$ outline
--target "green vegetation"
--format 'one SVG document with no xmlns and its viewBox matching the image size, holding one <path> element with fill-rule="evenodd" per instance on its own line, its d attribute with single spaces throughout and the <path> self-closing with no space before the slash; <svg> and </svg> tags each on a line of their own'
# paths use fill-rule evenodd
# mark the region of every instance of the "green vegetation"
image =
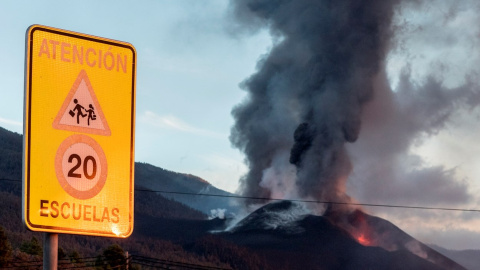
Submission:
<svg viewBox="0 0 480 270">
<path fill-rule="evenodd" d="M 58 247 L 58 259 L 61 260 L 66 258 L 67 256 L 67 255 L 62 247 Z"/>
<path fill-rule="evenodd" d="M 33 236 L 30 241 L 23 242 L 21 246 L 20 247 L 20 251 L 30 255 L 39 256 L 41 257 L 43 255 L 43 251 L 41 246 L 37 238 Z"/>
<path fill-rule="evenodd" d="M 12 247 L 9 240 L 8 239 L 3 228 L 3 227 L 0 226 L 0 266 L 4 266 L 6 265 L 8 261 L 10 261 L 12 254 Z"/>
<path fill-rule="evenodd" d="M 105 249 L 103 252 L 103 269 L 126 269 L 126 260 L 125 251 L 117 244 L 113 244 Z"/>
<path fill-rule="evenodd" d="M 71 262 L 74 263 L 81 263 L 82 261 L 80 257 L 80 254 L 75 250 L 71 251 L 68 255 L 68 258 L 69 256 Z"/>
</svg>

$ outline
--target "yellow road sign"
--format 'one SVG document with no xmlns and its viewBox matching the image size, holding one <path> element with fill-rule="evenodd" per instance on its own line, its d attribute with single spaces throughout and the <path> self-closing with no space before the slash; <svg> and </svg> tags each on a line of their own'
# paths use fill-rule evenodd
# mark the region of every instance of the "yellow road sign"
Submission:
<svg viewBox="0 0 480 270">
<path fill-rule="evenodd" d="M 116 237 L 128 237 L 133 231 L 134 148 L 136 56 L 135 48 L 128 43 L 34 24 L 27 30 L 26 37 L 27 44 L 26 53 L 24 137 L 23 206 L 23 221 L 30 230 L 38 231 Z"/>
</svg>

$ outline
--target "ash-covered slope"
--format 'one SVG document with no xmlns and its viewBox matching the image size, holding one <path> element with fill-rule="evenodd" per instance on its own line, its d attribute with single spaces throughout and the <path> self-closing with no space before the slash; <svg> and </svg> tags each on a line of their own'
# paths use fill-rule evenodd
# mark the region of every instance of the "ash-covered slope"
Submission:
<svg viewBox="0 0 480 270">
<path fill-rule="evenodd" d="M 298 226 L 298 221 L 308 215 L 309 211 L 299 204 L 293 203 L 289 201 L 279 201 L 281 202 L 271 203 L 260 208 L 250 214 L 239 222 L 229 231 L 235 233 L 247 233 L 252 232 L 252 233 L 264 231 L 275 231 L 290 234 L 302 233 L 305 230 Z"/>
<path fill-rule="evenodd" d="M 329 216 L 318 216 L 309 214 L 301 205 L 287 201 L 283 201 L 269 204 L 257 210 L 245 218 L 229 231 L 221 234 L 225 238 L 236 243 L 253 249 L 267 258 L 280 269 L 400 269 L 426 269 L 430 270 L 449 269 L 464 269 L 459 265 L 440 254 L 449 264 L 443 264 L 439 261 L 435 263 L 420 257 L 405 248 L 400 248 L 390 251 L 380 247 L 372 246 L 365 246 L 359 243 L 349 232 L 338 225 Z M 381 220 L 392 225 L 388 221 Z"/>
</svg>

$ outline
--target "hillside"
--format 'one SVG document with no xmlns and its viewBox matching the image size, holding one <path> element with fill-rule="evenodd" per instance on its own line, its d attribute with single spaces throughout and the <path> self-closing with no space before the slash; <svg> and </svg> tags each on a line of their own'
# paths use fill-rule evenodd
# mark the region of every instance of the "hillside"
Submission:
<svg viewBox="0 0 480 270">
<path fill-rule="evenodd" d="M 14 133 L 0 127 L 0 178 L 17 179 L 21 179 L 22 167 L 22 151 L 23 143 L 21 134 Z"/>
<path fill-rule="evenodd" d="M 213 195 L 228 196 L 232 194 L 215 187 L 205 180 L 193 175 L 174 172 L 170 171 L 145 163 L 135 162 L 135 178 L 136 186 L 140 188 L 145 188 L 155 190 L 166 191 L 161 195 L 167 198 L 171 198 L 188 206 L 203 212 L 209 214 L 212 209 L 226 209 L 228 213 L 237 213 L 239 208 L 234 199 L 223 197 L 195 196 L 192 194 L 208 194 Z M 179 193 L 188 193 L 186 194 L 177 194 Z"/>
</svg>

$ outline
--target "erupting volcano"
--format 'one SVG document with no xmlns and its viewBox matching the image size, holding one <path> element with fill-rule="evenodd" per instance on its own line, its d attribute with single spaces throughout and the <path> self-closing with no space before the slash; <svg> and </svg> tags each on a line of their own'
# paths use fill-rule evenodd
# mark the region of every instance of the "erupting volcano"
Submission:
<svg viewBox="0 0 480 270">
<path fill-rule="evenodd" d="M 405 1 L 393 0 L 355 1 L 307 0 L 247 0 L 234 2 L 234 11 L 238 20 L 249 30 L 268 26 L 275 40 L 272 50 L 259 61 L 256 73 L 241 84 L 248 94 L 244 102 L 235 107 L 232 112 L 235 121 L 230 138 L 233 145 L 245 153 L 249 171 L 240 181 L 239 193 L 249 197 L 280 198 L 301 198 L 326 202 L 320 216 L 288 214 L 276 214 L 278 206 L 266 206 L 248 216 L 234 228 L 232 237 L 268 224 L 275 230 L 307 231 L 311 221 L 337 236 L 328 241 L 352 241 L 376 255 L 395 256 L 413 254 L 432 263 L 416 269 L 437 269 L 434 265 L 455 269 L 463 269 L 432 250 L 387 221 L 367 214 L 360 210 L 348 206 L 352 199 L 347 193 L 347 182 L 352 179 L 351 172 L 354 167 L 348 146 L 354 144 L 361 136 L 362 125 L 369 127 L 380 122 L 397 121 L 403 117 L 413 115 L 419 118 L 406 120 L 409 132 L 419 135 L 424 130 L 430 133 L 441 127 L 451 112 L 450 103 L 442 102 L 430 88 L 436 86 L 442 95 L 445 91 L 440 83 L 417 89 L 403 76 L 398 94 L 394 93 L 387 82 L 386 65 L 388 51 L 394 46 L 395 28 L 392 22 L 397 11 Z M 414 140 L 413 136 L 400 139 L 394 146 L 385 145 L 387 162 L 382 166 L 391 166 L 397 158 L 394 153 L 405 151 Z M 467 87 L 457 89 L 455 100 L 479 94 Z M 424 104 L 406 96 L 414 92 L 427 97 Z M 417 115 L 412 114 L 407 110 L 421 106 Z M 385 136 L 371 132 L 366 135 L 374 138 Z M 389 131 L 386 135 L 395 138 L 395 132 Z M 247 201 L 247 207 L 259 202 Z M 383 174 L 379 181 L 389 181 Z M 373 144 L 366 151 L 379 147 Z M 438 173 L 438 168 L 426 173 Z M 257 220 L 257 216 L 263 216 L 266 220 Z M 392 177 L 397 171 L 390 169 Z M 379 167 L 383 164 L 373 164 Z M 262 236 L 268 239 L 272 236 Z"/>
<path fill-rule="evenodd" d="M 301 204 L 288 201 L 281 201 L 265 205 L 243 219 L 227 232 L 222 233 L 223 237 L 242 245 L 252 248 L 275 263 L 276 269 L 392 269 L 465 270 L 460 265 L 413 238 L 391 223 L 383 219 L 366 214 L 358 209 L 348 214 L 344 211 L 340 212 L 327 210 L 325 214 L 321 216 L 311 214 L 307 208 Z"/>
</svg>

